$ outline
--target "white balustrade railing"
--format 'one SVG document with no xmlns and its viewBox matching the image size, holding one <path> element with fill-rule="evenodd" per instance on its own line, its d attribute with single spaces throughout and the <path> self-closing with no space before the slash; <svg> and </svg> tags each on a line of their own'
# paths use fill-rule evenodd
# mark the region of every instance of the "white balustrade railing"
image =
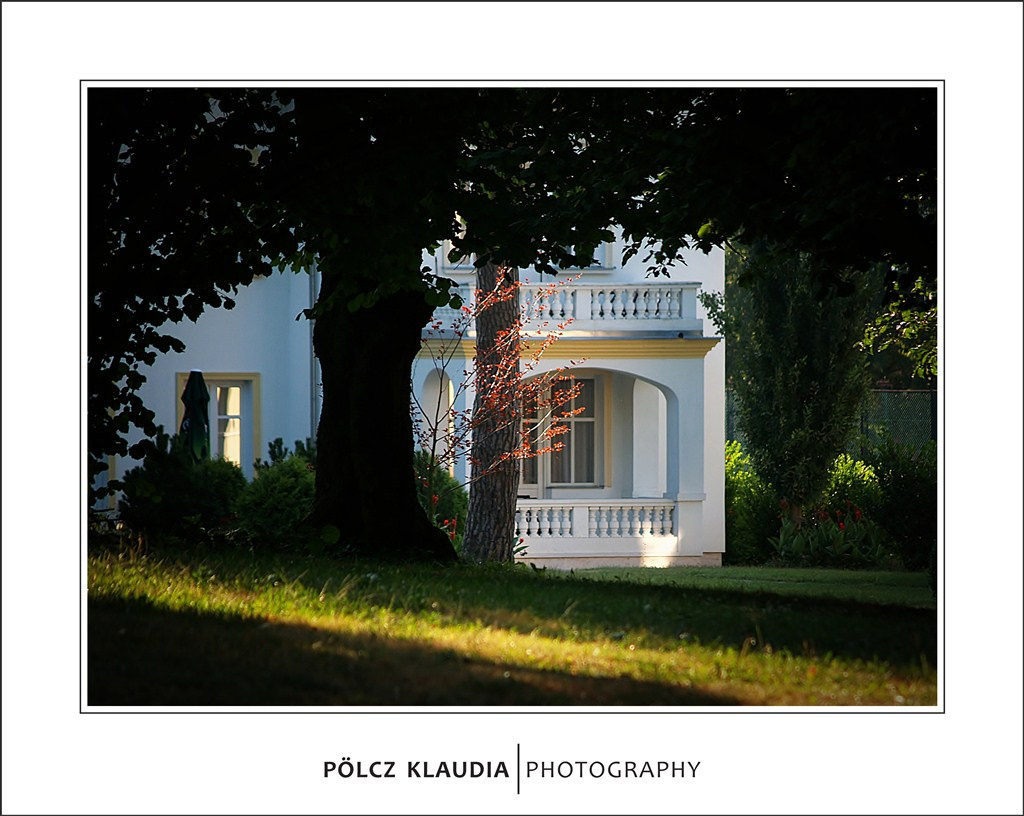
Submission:
<svg viewBox="0 0 1024 816">
<path fill-rule="evenodd" d="M 670 500 L 626 500 L 601 502 L 573 501 L 519 500 L 516 511 L 516 536 L 525 540 L 544 538 L 621 538 L 674 534 L 674 502 Z"/>
<path fill-rule="evenodd" d="M 543 320 L 563 321 L 568 320 L 594 322 L 667 320 L 674 321 L 696 321 L 696 296 L 700 285 L 695 282 L 643 282 L 632 284 L 614 284 L 572 283 L 552 288 L 538 285 L 523 285 L 523 299 L 532 314 Z"/>
<path fill-rule="evenodd" d="M 696 313 L 697 295 L 700 283 L 675 281 L 661 282 L 644 281 L 640 283 L 573 283 L 550 285 L 524 284 L 522 288 L 522 300 L 532 324 L 544 323 L 563 324 L 571 320 L 570 331 L 628 330 L 633 329 L 700 330 L 703 326 Z M 458 312 L 447 307 L 435 311 L 434 317 L 448 328 Z M 459 286 L 459 292 L 468 305 L 473 295 L 469 286 Z"/>
</svg>

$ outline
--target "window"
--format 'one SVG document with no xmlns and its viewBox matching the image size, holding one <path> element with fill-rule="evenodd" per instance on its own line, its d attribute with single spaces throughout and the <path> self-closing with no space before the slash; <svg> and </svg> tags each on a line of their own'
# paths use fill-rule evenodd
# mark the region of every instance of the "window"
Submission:
<svg viewBox="0 0 1024 816">
<path fill-rule="evenodd" d="M 210 393 L 209 412 L 210 446 L 212 457 L 225 459 L 238 465 L 247 477 L 252 477 L 254 468 L 253 463 L 261 454 L 260 414 L 260 375 L 256 373 L 241 373 L 203 372 L 204 380 Z M 180 401 L 188 376 L 187 372 L 178 372 L 176 377 L 177 385 L 177 427 L 180 427 L 184 407 Z"/>
<path fill-rule="evenodd" d="M 598 486 L 598 447 L 601 439 L 598 430 L 598 380 L 591 378 L 576 378 L 572 381 L 555 383 L 539 400 L 542 406 L 549 400 L 559 406 L 553 409 L 553 414 L 572 413 L 571 417 L 558 416 L 557 423 L 566 427 L 567 431 L 554 437 L 552 442 L 561 443 L 561 449 L 521 460 L 521 484 L 524 495 L 539 497 L 549 487 Z M 524 406 L 524 430 L 537 447 L 548 447 L 544 434 L 552 422 L 552 409 L 539 408 L 535 404 Z M 559 395 L 573 388 L 575 384 L 580 386 L 579 394 L 561 406 Z"/>
<path fill-rule="evenodd" d="M 211 443 L 211 455 L 229 460 L 241 466 L 241 425 L 242 421 L 241 396 L 242 387 L 238 385 L 216 385 L 211 388 L 211 395 L 215 404 L 215 422 L 211 423 L 212 436 Z"/>
</svg>

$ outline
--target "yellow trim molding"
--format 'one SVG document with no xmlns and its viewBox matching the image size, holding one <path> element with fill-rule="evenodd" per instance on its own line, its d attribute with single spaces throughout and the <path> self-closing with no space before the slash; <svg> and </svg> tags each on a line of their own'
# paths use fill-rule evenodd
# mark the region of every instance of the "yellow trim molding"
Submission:
<svg viewBox="0 0 1024 816">
<path fill-rule="evenodd" d="M 620 359 L 624 358 L 647 359 L 657 358 L 696 359 L 705 357 L 710 350 L 720 342 L 721 338 L 591 338 L 568 338 L 563 337 L 548 347 L 543 356 L 550 359 L 584 359 L 607 358 Z M 475 342 L 470 339 L 444 341 L 430 339 L 425 341 L 419 354 L 421 358 L 435 357 L 444 350 L 451 350 L 451 343 L 458 342 L 462 358 L 471 359 L 475 352 Z M 542 345 L 542 340 L 527 339 L 521 356 L 529 357 Z"/>
</svg>

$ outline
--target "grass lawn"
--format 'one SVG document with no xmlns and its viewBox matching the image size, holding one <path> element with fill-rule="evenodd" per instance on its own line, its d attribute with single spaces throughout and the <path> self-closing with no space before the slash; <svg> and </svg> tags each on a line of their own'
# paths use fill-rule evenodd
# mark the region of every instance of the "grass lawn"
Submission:
<svg viewBox="0 0 1024 816">
<path fill-rule="evenodd" d="M 98 551 L 88 557 L 87 653 L 89 706 L 688 706 L 927 706 L 936 705 L 937 614 L 925 574 L 764 568 L 588 570 L 571 574 L 517 567 L 439 567 L 231 553 L 149 553 Z"/>
</svg>

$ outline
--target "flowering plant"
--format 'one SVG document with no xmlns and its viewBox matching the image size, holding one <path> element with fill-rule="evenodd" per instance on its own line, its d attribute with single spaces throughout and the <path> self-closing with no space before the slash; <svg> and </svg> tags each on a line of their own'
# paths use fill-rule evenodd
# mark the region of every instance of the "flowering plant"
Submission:
<svg viewBox="0 0 1024 816">
<path fill-rule="evenodd" d="M 783 513 L 781 517 L 781 528 L 778 536 L 770 539 L 777 556 L 783 561 L 804 564 L 824 564 L 850 566 L 879 566 L 888 556 L 881 528 L 865 516 L 859 507 L 847 501 L 844 508 L 836 509 L 817 508 L 797 523 Z"/>
<path fill-rule="evenodd" d="M 579 274 L 531 291 L 515 324 L 499 332 L 497 346 L 486 355 L 477 355 L 464 367 L 455 361 L 465 355 L 463 343 L 470 336 L 476 317 L 496 304 L 519 298 L 521 287 L 529 282 L 508 276 L 491 291 L 477 292 L 468 306 L 464 304 L 447 320 L 439 316 L 427 327 L 422 344 L 440 382 L 451 382 L 451 390 L 444 396 L 439 388 L 435 404 L 424 405 L 413 387 L 411 404 L 417 447 L 428 454 L 427 474 L 432 474 L 435 467 L 450 474 L 456 461 L 465 456 L 473 467 L 472 480 L 480 479 L 510 459 L 522 460 L 562 449 L 565 444 L 557 438 L 569 430 L 563 421 L 585 409 L 571 409 L 572 402 L 583 389 L 567 370 L 583 361 L 578 360 L 546 372 L 534 374 L 546 350 L 562 336 L 572 322 L 571 316 L 563 319 L 558 304 L 564 297 L 563 288 L 578 278 Z M 504 427 L 514 427 L 518 442 L 489 462 L 476 461 L 470 454 L 473 432 L 487 426 L 489 433 Z M 477 403 L 474 408 L 460 408 L 473 393 Z M 530 422 L 524 422 L 524 409 L 527 405 L 533 413 Z M 569 387 L 551 388 L 554 383 L 569 382 Z"/>
</svg>

